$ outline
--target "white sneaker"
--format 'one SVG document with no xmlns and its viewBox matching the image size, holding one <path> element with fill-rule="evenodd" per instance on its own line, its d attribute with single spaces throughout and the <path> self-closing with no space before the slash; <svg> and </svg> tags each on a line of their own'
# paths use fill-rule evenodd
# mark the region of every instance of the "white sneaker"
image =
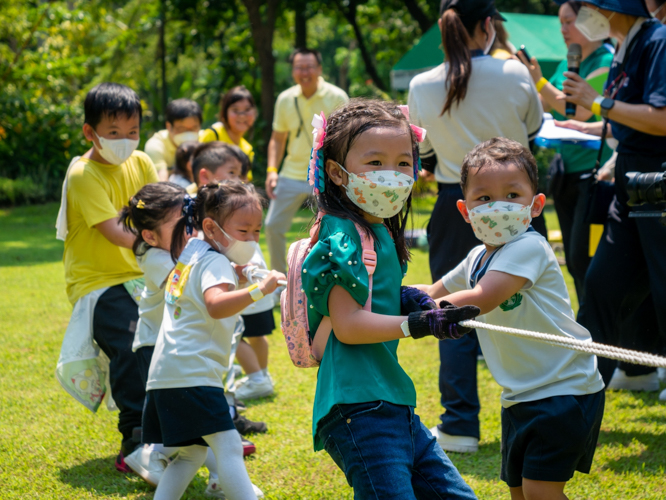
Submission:
<svg viewBox="0 0 666 500">
<path fill-rule="evenodd" d="M 236 386 L 235 393 L 235 397 L 240 400 L 247 400 L 270 396 L 274 393 L 273 385 L 269 377 L 264 377 L 261 382 L 256 382 L 250 379 L 246 380 L 241 386 Z"/>
<path fill-rule="evenodd" d="M 218 479 L 210 479 L 208 483 L 207 487 L 204 493 L 205 496 L 222 499 L 227 499 L 222 489 Z M 264 494 L 256 485 L 252 484 L 255 495 L 259 498 L 264 498 Z"/>
<path fill-rule="evenodd" d="M 666 382 L 666 368 L 659 367 L 657 370 L 658 378 L 660 382 Z"/>
<path fill-rule="evenodd" d="M 627 376 L 625 371 L 618 368 L 616 368 L 612 378 L 607 387 L 608 390 L 620 390 L 641 391 L 654 392 L 659 390 L 659 381 L 657 371 L 645 375 L 633 376 Z"/>
<path fill-rule="evenodd" d="M 149 444 L 138 448 L 124 459 L 127 466 L 145 481 L 152 486 L 157 487 L 161 477 L 170 460 L 163 454 L 157 451 L 152 451 L 148 448 Z"/>
<path fill-rule="evenodd" d="M 478 451 L 478 439 L 470 436 L 456 436 L 447 434 L 443 432 L 436 426 L 429 430 L 443 449 L 443 450 L 461 453 L 474 453 Z"/>
<path fill-rule="evenodd" d="M 659 398 L 659 400 L 663 402 L 666 402 L 666 389 L 665 389 L 660 393 Z"/>
</svg>

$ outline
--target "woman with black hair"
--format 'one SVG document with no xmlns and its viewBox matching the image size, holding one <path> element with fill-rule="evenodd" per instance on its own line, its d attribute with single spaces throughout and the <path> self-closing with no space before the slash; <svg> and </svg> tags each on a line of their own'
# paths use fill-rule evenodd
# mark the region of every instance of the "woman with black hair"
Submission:
<svg viewBox="0 0 666 500">
<path fill-rule="evenodd" d="M 495 39 L 494 19 L 502 19 L 492 0 L 443 0 L 440 7 L 440 26 L 445 56 L 444 64 L 414 78 L 410 84 L 409 109 L 412 122 L 427 129 L 429 134 L 419 146 L 424 169 L 433 172 L 440 191 L 429 223 L 430 265 L 433 282 L 438 280 L 462 261 L 479 242 L 457 211 L 456 202 L 463 197 L 460 185 L 460 170 L 464 156 L 480 143 L 498 136 L 516 140 L 526 147 L 541 128 L 543 110 L 534 84 L 526 68 L 516 60 L 498 60 L 487 55 Z M 480 408 L 476 384 L 476 368 L 479 346 L 476 334 L 472 333 L 458 340 L 439 343 L 441 365 L 439 379 L 441 402 L 447 411 L 441 416 L 442 423 L 431 429 L 442 448 L 449 451 L 477 452 L 480 433 L 478 416 Z M 545 232 L 545 226 L 541 220 L 541 231 Z"/>
</svg>

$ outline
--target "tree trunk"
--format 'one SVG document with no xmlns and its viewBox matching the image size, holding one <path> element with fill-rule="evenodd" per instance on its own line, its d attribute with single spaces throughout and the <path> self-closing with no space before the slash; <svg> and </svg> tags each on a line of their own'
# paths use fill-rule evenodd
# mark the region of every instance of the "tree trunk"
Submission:
<svg viewBox="0 0 666 500">
<path fill-rule="evenodd" d="M 433 21 L 427 16 L 418 4 L 417 0 L 404 0 L 404 4 L 414 20 L 418 23 L 423 34 L 425 34 L 430 28 L 433 25 Z"/>
<path fill-rule="evenodd" d="M 270 139 L 274 108 L 274 87 L 275 59 L 272 46 L 278 7 L 281 0 L 242 0 L 248 12 L 254 42 L 258 57 L 261 74 L 261 105 L 262 117 L 265 121 L 264 136 L 266 145 Z M 266 5 L 265 16 L 262 16 L 261 9 L 262 5 Z"/>
<path fill-rule="evenodd" d="M 362 33 L 356 19 L 356 10 L 357 4 L 356 0 L 350 0 L 348 7 L 346 9 L 342 3 L 338 4 L 343 14 L 353 29 L 357 40 L 358 46 L 368 74 L 374 83 L 381 91 L 386 92 L 388 91 L 388 87 L 382 80 L 377 71 L 372 57 L 365 44 Z"/>
<path fill-rule="evenodd" d="M 294 7 L 295 11 L 295 48 L 307 48 L 307 13 L 306 15 L 307 3 L 305 0 L 296 0 Z"/>
</svg>

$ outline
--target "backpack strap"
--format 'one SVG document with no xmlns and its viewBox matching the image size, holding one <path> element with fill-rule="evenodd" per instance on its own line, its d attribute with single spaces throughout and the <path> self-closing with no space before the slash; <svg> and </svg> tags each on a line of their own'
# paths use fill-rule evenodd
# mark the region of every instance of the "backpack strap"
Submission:
<svg viewBox="0 0 666 500">
<path fill-rule="evenodd" d="M 362 258 L 367 270 L 369 278 L 368 286 L 369 290 L 368 298 L 363 308 L 367 311 L 371 311 L 372 293 L 373 276 L 377 263 L 377 255 L 374 249 L 374 239 L 367 234 L 366 231 L 357 224 L 355 226 L 361 239 L 362 247 Z"/>
<path fill-rule="evenodd" d="M 216 141 L 219 141 L 219 134 L 216 129 L 212 126 L 207 130 L 212 130 L 215 135 L 216 139 Z"/>
</svg>

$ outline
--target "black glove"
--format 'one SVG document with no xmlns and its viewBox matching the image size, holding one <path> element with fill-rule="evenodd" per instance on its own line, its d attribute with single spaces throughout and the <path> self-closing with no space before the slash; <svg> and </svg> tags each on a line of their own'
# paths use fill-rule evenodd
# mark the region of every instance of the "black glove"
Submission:
<svg viewBox="0 0 666 500">
<path fill-rule="evenodd" d="M 413 287 L 405 286 L 401 286 L 400 292 L 401 298 L 401 315 L 405 316 L 413 312 L 419 312 L 429 310 L 436 309 L 437 305 L 431 297 L 426 293 Z"/>
<path fill-rule="evenodd" d="M 430 335 L 434 335 L 438 340 L 453 339 L 458 339 L 473 330 L 471 328 L 462 326 L 458 324 L 461 321 L 472 319 L 480 314 L 480 309 L 475 306 L 467 306 L 457 307 L 443 300 L 440 304 L 441 309 L 418 312 L 413 312 L 408 315 L 408 324 L 410 333 L 413 338 L 418 339 Z"/>
</svg>

